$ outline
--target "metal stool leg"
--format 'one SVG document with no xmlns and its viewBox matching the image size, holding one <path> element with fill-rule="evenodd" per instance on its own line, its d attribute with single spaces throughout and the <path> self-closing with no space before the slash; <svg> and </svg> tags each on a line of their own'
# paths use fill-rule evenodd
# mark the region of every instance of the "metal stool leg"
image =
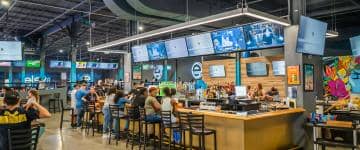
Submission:
<svg viewBox="0 0 360 150">
<path fill-rule="evenodd" d="M 64 110 L 62 110 L 61 113 L 61 118 L 60 125 L 60 129 L 62 129 L 63 123 Z"/>
<path fill-rule="evenodd" d="M 214 134 L 214 150 L 217 150 L 217 145 L 216 132 Z"/>
</svg>

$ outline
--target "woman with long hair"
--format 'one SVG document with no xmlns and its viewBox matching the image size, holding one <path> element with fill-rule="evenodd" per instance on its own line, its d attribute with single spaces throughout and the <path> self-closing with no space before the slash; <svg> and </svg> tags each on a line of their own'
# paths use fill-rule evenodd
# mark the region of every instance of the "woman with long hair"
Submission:
<svg viewBox="0 0 360 150">
<path fill-rule="evenodd" d="M 28 93 L 28 100 L 26 104 L 30 104 L 34 102 L 40 103 L 39 102 L 40 99 L 38 91 L 33 89 L 31 90 L 29 90 Z"/>
<path fill-rule="evenodd" d="M 116 88 L 110 88 L 107 94 L 106 93 L 105 103 L 103 107 L 103 110 L 102 111 L 104 115 L 103 132 L 105 133 L 109 132 L 111 120 L 111 115 L 109 110 L 109 106 L 115 104 L 114 101 L 115 96 L 116 92 Z"/>
</svg>

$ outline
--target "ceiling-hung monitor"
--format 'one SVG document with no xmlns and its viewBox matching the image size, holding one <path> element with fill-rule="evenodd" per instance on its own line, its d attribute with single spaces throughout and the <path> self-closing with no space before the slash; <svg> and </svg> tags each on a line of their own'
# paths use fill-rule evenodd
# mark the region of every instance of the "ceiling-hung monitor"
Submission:
<svg viewBox="0 0 360 150">
<path fill-rule="evenodd" d="M 22 60 L 22 46 L 21 42 L 17 41 L 0 41 L 0 61 L 17 61 Z"/>
<path fill-rule="evenodd" d="M 148 52 L 146 45 L 136 45 L 138 46 L 133 46 L 132 49 L 133 62 L 140 62 L 149 61 L 149 57 Z"/>
<path fill-rule="evenodd" d="M 155 60 L 159 60 L 166 59 L 167 57 L 165 45 L 164 41 L 159 41 L 161 42 L 156 42 L 150 43 L 146 45 L 148 52 L 149 58 L 151 61 Z"/>
<path fill-rule="evenodd" d="M 87 62 L 76 62 L 76 68 L 85 69 L 87 66 Z"/>
<path fill-rule="evenodd" d="M 301 16 L 297 40 L 296 52 L 301 53 L 316 55 L 323 55 L 324 53 L 325 43 L 327 28 L 327 23 L 318 20 L 303 16 Z"/>
<path fill-rule="evenodd" d="M 254 76 L 267 76 L 268 74 L 267 66 L 266 63 L 260 62 L 256 62 L 258 63 L 248 63 L 246 64 L 247 76 L 251 77 Z"/>
<path fill-rule="evenodd" d="M 360 56 L 360 35 L 358 36 L 357 36 L 350 38 L 351 47 L 352 51 L 352 55 L 355 56 Z"/>
<path fill-rule="evenodd" d="M 167 57 L 170 59 L 175 58 L 188 57 L 188 52 L 185 38 L 176 38 L 178 39 L 173 39 L 166 41 L 165 42 L 166 51 L 167 53 Z"/>
<path fill-rule="evenodd" d="M 100 63 L 94 62 L 87 62 L 87 64 L 86 68 L 92 69 L 96 69 L 100 68 Z"/>
<path fill-rule="evenodd" d="M 211 34 L 209 33 L 205 33 L 203 34 L 195 35 L 187 37 L 186 36 L 186 41 L 188 49 L 189 56 L 198 56 L 205 55 L 214 54 L 214 50 L 211 38 Z"/>
<path fill-rule="evenodd" d="M 246 48 L 245 39 L 242 27 L 234 27 L 236 28 L 231 28 L 227 29 L 219 30 L 212 32 L 211 35 L 215 52 L 217 54 L 225 53 L 229 52 L 233 52 L 243 50 L 247 49 Z"/>
<path fill-rule="evenodd" d="M 52 60 L 51 59 L 49 67 L 52 68 L 65 68 L 65 64 L 64 61 L 60 61 Z"/>
<path fill-rule="evenodd" d="M 64 61 L 64 67 L 67 68 L 71 68 L 71 61 Z"/>
<path fill-rule="evenodd" d="M 248 50 L 265 49 L 263 48 L 279 47 L 284 45 L 284 30 L 283 26 L 276 24 L 268 22 L 263 22 L 259 23 L 256 23 L 243 26 L 246 42 L 246 49 Z"/>
<path fill-rule="evenodd" d="M 285 67 L 286 69 L 285 65 L 285 61 L 273 61 L 272 64 L 273 74 L 276 76 L 282 76 L 286 74 L 285 71 Z"/>
<path fill-rule="evenodd" d="M 225 68 L 225 66 L 223 65 L 213 65 L 209 67 L 210 78 L 211 77 L 213 78 L 226 77 Z"/>
</svg>

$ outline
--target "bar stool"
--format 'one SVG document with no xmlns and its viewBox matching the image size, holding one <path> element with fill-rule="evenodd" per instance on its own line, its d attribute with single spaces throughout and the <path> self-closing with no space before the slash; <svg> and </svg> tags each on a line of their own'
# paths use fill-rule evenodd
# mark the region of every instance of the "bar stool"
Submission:
<svg viewBox="0 0 360 150">
<path fill-rule="evenodd" d="M 121 134 L 120 127 L 121 123 L 120 122 L 121 119 L 125 119 L 128 117 L 123 114 L 123 109 L 118 106 L 120 105 L 109 105 L 110 116 L 111 120 L 110 125 L 111 126 L 108 139 L 109 140 L 109 144 L 111 144 L 111 138 L 112 134 L 116 134 L 120 135 Z M 119 126 L 118 125 L 117 130 L 119 132 L 116 132 L 112 130 L 113 128 L 113 124 L 115 121 L 118 122 Z M 118 140 L 119 142 L 120 138 L 116 138 L 116 145 L 118 145 Z"/>
<path fill-rule="evenodd" d="M 180 126 L 181 139 L 180 140 L 181 147 L 182 149 L 186 149 L 187 148 L 186 145 L 186 132 L 188 131 L 190 132 L 189 122 L 188 119 L 190 113 L 191 115 L 191 112 L 178 112 L 177 114 Z"/>
<path fill-rule="evenodd" d="M 40 130 L 40 126 L 37 126 L 30 129 L 17 129 L 11 130 L 13 129 L 8 129 L 8 148 L 9 150 L 28 149 L 32 149 L 36 150 L 38 142 Z"/>
<path fill-rule="evenodd" d="M 51 112 L 55 112 L 53 113 L 62 111 L 60 109 L 60 93 L 54 93 L 53 96 L 53 98 L 49 99 L 49 104 L 48 102 L 49 106 L 49 111 Z M 57 108 L 56 106 L 57 103 Z M 51 111 L 52 110 L 54 111 Z"/>
<path fill-rule="evenodd" d="M 214 137 L 214 150 L 218 150 L 217 149 L 216 130 L 210 129 L 205 128 L 204 123 L 204 115 L 200 115 L 188 114 L 188 118 L 190 134 L 190 149 L 193 149 L 192 141 L 193 139 L 193 135 L 195 135 L 199 136 L 199 149 L 204 150 L 205 150 L 205 144 L 206 146 L 205 140 L 205 136 L 209 135 L 213 135 Z"/>
<path fill-rule="evenodd" d="M 84 116 L 86 127 L 85 125 L 85 130 L 87 134 L 88 135 L 90 131 L 90 128 L 92 128 L 93 136 L 95 135 L 95 127 L 98 127 L 99 125 L 99 115 L 101 112 L 96 109 L 95 103 L 84 103 L 84 109 L 83 107 L 85 114 L 85 118 Z"/>
<path fill-rule="evenodd" d="M 146 112 L 147 111 L 143 108 L 139 108 L 140 116 L 140 133 L 142 133 L 144 125 L 145 125 L 145 133 L 143 133 L 143 137 L 142 139 L 140 135 L 139 144 L 140 142 L 139 147 L 140 150 L 143 143 L 144 145 L 144 150 L 145 150 L 147 143 L 148 145 L 148 140 L 153 140 L 154 142 L 154 149 L 156 149 L 156 140 L 155 133 L 156 125 L 159 125 L 161 131 L 161 127 L 160 122 L 151 122 L 147 121 Z M 154 132 L 154 135 L 151 139 L 148 135 L 148 125 L 151 125 Z M 161 150 L 161 147 L 160 148 Z"/>
<path fill-rule="evenodd" d="M 135 142 L 135 137 L 138 135 L 140 139 L 140 115 L 139 108 L 137 107 L 126 107 L 127 117 L 129 121 L 129 124 L 132 124 L 132 128 L 130 133 L 129 131 L 127 135 L 126 148 L 127 148 L 130 141 L 131 139 L 131 149 L 133 149 Z M 137 121 L 139 124 L 139 128 L 138 126 L 139 132 L 137 135 L 135 132 L 135 125 Z"/>
<path fill-rule="evenodd" d="M 75 127 L 74 126 L 74 109 L 68 106 L 64 107 L 63 101 L 64 100 L 60 99 L 61 113 L 60 125 L 60 129 L 62 129 L 63 125 L 63 123 L 64 121 L 68 122 L 69 121 L 71 122 L 71 126 Z M 71 120 L 64 120 L 64 113 L 66 111 L 71 111 Z"/>
<path fill-rule="evenodd" d="M 166 136 L 169 144 L 168 147 L 169 150 L 171 149 L 171 145 L 173 144 L 173 146 L 172 147 L 175 148 L 175 141 L 172 142 L 171 139 L 172 139 L 173 131 L 178 130 L 176 131 L 180 131 L 180 124 L 172 122 L 172 112 L 170 111 L 161 111 L 161 135 L 160 144 L 164 143 L 163 142 L 163 139 L 166 138 Z M 166 129 L 169 129 L 169 136 L 167 138 L 166 132 L 165 133 Z M 180 144 L 181 146 L 181 141 Z"/>
</svg>

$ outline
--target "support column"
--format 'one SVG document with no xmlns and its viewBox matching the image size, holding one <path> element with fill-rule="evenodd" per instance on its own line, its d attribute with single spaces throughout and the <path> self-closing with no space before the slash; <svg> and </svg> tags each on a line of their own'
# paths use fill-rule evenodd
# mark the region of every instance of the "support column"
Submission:
<svg viewBox="0 0 360 150">
<path fill-rule="evenodd" d="M 240 86 L 241 84 L 241 65 L 240 61 L 241 57 L 240 56 L 240 52 L 237 52 L 236 54 L 235 63 L 236 71 L 235 69 L 236 75 L 236 81 L 235 79 L 236 86 Z"/>
<path fill-rule="evenodd" d="M 70 80 L 72 83 L 72 85 L 75 84 L 76 80 L 77 82 L 76 75 L 76 63 L 77 49 L 73 48 L 73 46 L 71 46 L 71 65 L 70 76 Z"/>
<path fill-rule="evenodd" d="M 71 46 L 70 44 L 71 56 L 71 64 L 70 77 L 70 81 L 73 83 L 71 84 L 72 86 L 76 83 L 77 79 L 76 61 L 77 57 L 77 49 L 78 51 L 77 42 L 78 35 L 80 28 L 81 24 L 78 22 L 74 22 L 76 21 L 72 22 L 70 26 L 67 26 L 68 32 L 69 32 L 70 40 Z M 73 19 L 75 19 L 74 17 Z"/>
<path fill-rule="evenodd" d="M 45 62 L 46 58 L 46 52 L 44 48 L 43 50 L 44 44 L 45 46 L 46 37 L 42 37 L 41 39 L 40 37 L 40 43 L 39 47 L 40 49 L 40 76 L 41 80 L 45 80 L 43 79 L 47 76 L 45 75 L 46 73 L 46 66 Z"/>
<path fill-rule="evenodd" d="M 167 60 L 164 60 L 163 65 L 163 75 L 162 79 L 164 79 L 161 81 L 168 81 L 168 70 L 167 66 L 168 64 Z"/>
<path fill-rule="evenodd" d="M 124 55 L 122 55 L 119 60 L 118 68 L 117 79 L 119 81 L 124 80 Z"/>
<path fill-rule="evenodd" d="M 95 69 L 91 68 L 90 73 L 90 80 L 92 83 L 93 81 L 95 85 L 94 74 L 94 70 Z"/>
<path fill-rule="evenodd" d="M 11 88 L 13 85 L 13 67 L 12 65 L 9 67 L 8 78 L 10 84 L 9 85 Z"/>
<path fill-rule="evenodd" d="M 25 82 L 26 73 L 25 62 L 26 61 L 24 58 L 23 63 L 24 61 L 24 66 L 21 67 L 21 81 L 23 85 Z"/>
</svg>

